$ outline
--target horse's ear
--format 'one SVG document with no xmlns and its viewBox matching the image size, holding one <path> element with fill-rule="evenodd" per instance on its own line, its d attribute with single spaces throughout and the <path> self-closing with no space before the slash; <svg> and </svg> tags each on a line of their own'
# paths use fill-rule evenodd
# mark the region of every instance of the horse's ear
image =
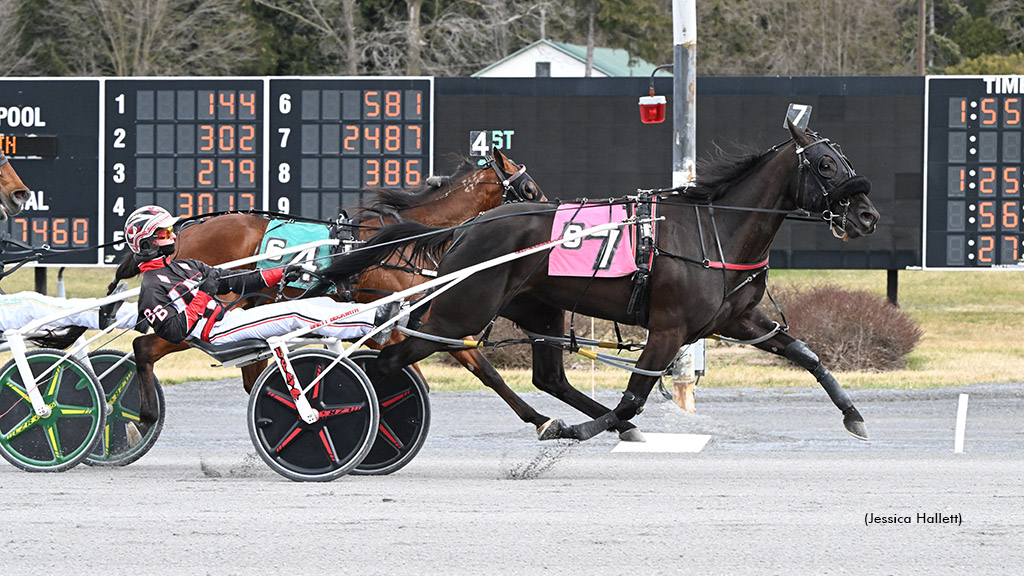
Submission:
<svg viewBox="0 0 1024 576">
<path fill-rule="evenodd" d="M 796 143 L 800 145 L 805 145 L 811 143 L 813 140 L 805 131 L 797 126 L 787 117 L 786 122 L 787 127 Z"/>
<path fill-rule="evenodd" d="M 499 148 L 492 148 L 492 156 L 495 161 L 504 171 L 509 172 L 514 172 L 514 170 L 510 170 L 509 162 L 507 158 L 501 151 Z"/>
</svg>

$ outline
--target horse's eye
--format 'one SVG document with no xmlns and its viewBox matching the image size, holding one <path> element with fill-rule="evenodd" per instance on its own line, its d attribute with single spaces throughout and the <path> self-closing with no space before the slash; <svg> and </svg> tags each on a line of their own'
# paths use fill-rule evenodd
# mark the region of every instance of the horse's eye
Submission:
<svg viewBox="0 0 1024 576">
<path fill-rule="evenodd" d="M 533 181 L 528 181 L 524 183 L 522 190 L 524 197 L 529 200 L 536 200 L 539 196 L 539 191 L 536 185 Z"/>
<path fill-rule="evenodd" d="M 819 165 L 819 172 L 822 176 L 830 178 L 836 174 L 836 168 L 834 163 L 831 158 L 825 157 L 820 160 Z"/>
</svg>

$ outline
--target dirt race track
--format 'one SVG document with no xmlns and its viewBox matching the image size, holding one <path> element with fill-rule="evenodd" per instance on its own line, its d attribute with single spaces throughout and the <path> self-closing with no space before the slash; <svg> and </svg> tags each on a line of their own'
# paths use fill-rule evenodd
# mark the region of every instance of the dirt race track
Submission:
<svg viewBox="0 0 1024 576">
<path fill-rule="evenodd" d="M 120 470 L 79 467 L 60 474 L 28 474 L 0 461 L 0 575 L 35 574 L 675 574 L 999 574 L 1016 573 L 1024 559 L 1024 384 L 985 385 L 930 391 L 851 391 L 873 437 L 860 443 L 843 432 L 840 416 L 820 390 L 698 390 L 698 416 L 685 415 L 668 402 L 652 401 L 637 421 L 643 431 L 708 434 L 713 438 L 701 453 L 612 453 L 618 439 L 606 433 L 585 443 L 543 443 L 491 392 L 432 393 L 433 422 L 426 446 L 410 465 L 389 477 L 345 477 L 332 483 L 294 483 L 275 475 L 255 456 L 245 428 L 245 399 L 237 380 L 177 385 L 166 389 L 168 412 L 164 433 L 149 455 Z M 957 396 L 970 393 L 964 454 L 953 454 Z M 577 422 L 583 419 L 540 394 L 527 396 L 541 411 Z M 599 392 L 600 399 L 613 404 L 618 393 Z M 866 523 L 872 516 L 909 522 Z M 951 517 L 949 524 L 926 521 Z"/>
</svg>

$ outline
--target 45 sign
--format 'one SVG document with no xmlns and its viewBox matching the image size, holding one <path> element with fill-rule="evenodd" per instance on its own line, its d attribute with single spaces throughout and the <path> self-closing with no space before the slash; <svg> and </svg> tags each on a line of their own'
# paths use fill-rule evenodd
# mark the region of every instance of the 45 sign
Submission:
<svg viewBox="0 0 1024 576">
<path fill-rule="evenodd" d="M 488 156 L 493 148 L 507 150 L 512 147 L 512 141 L 515 131 L 513 130 L 486 130 L 482 131 L 470 131 L 470 155 L 483 157 Z"/>
</svg>

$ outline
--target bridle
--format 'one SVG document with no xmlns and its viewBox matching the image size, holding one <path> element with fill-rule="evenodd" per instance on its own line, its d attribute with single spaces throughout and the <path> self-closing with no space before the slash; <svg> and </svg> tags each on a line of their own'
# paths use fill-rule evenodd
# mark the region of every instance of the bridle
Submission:
<svg viewBox="0 0 1024 576">
<path fill-rule="evenodd" d="M 821 218 L 828 222 L 833 235 L 838 238 L 844 238 L 846 234 L 845 228 L 848 221 L 848 213 L 851 202 L 850 182 L 864 177 L 858 176 L 850 163 L 837 144 L 832 143 L 829 139 L 820 137 L 815 133 L 810 133 L 815 140 L 804 146 L 797 145 L 795 150 L 798 161 L 798 188 L 796 194 L 796 205 L 801 209 L 809 211 L 802 204 L 802 199 L 806 199 L 807 182 L 812 177 L 825 203 L 825 208 L 821 213 Z M 815 158 L 808 158 L 807 150 L 819 145 L 827 147 L 827 151 L 820 154 Z M 832 168 L 826 166 L 830 159 L 839 164 Z M 837 184 L 835 176 L 845 176 Z M 828 171 L 834 172 L 833 176 L 825 175 Z"/>
<path fill-rule="evenodd" d="M 487 161 L 487 165 L 493 170 L 499 181 L 495 183 L 503 186 L 503 203 L 527 202 L 537 200 L 540 192 L 536 184 L 526 171 L 526 165 L 517 165 L 517 171 L 510 175 L 506 174 L 495 157 L 491 156 Z"/>
</svg>

